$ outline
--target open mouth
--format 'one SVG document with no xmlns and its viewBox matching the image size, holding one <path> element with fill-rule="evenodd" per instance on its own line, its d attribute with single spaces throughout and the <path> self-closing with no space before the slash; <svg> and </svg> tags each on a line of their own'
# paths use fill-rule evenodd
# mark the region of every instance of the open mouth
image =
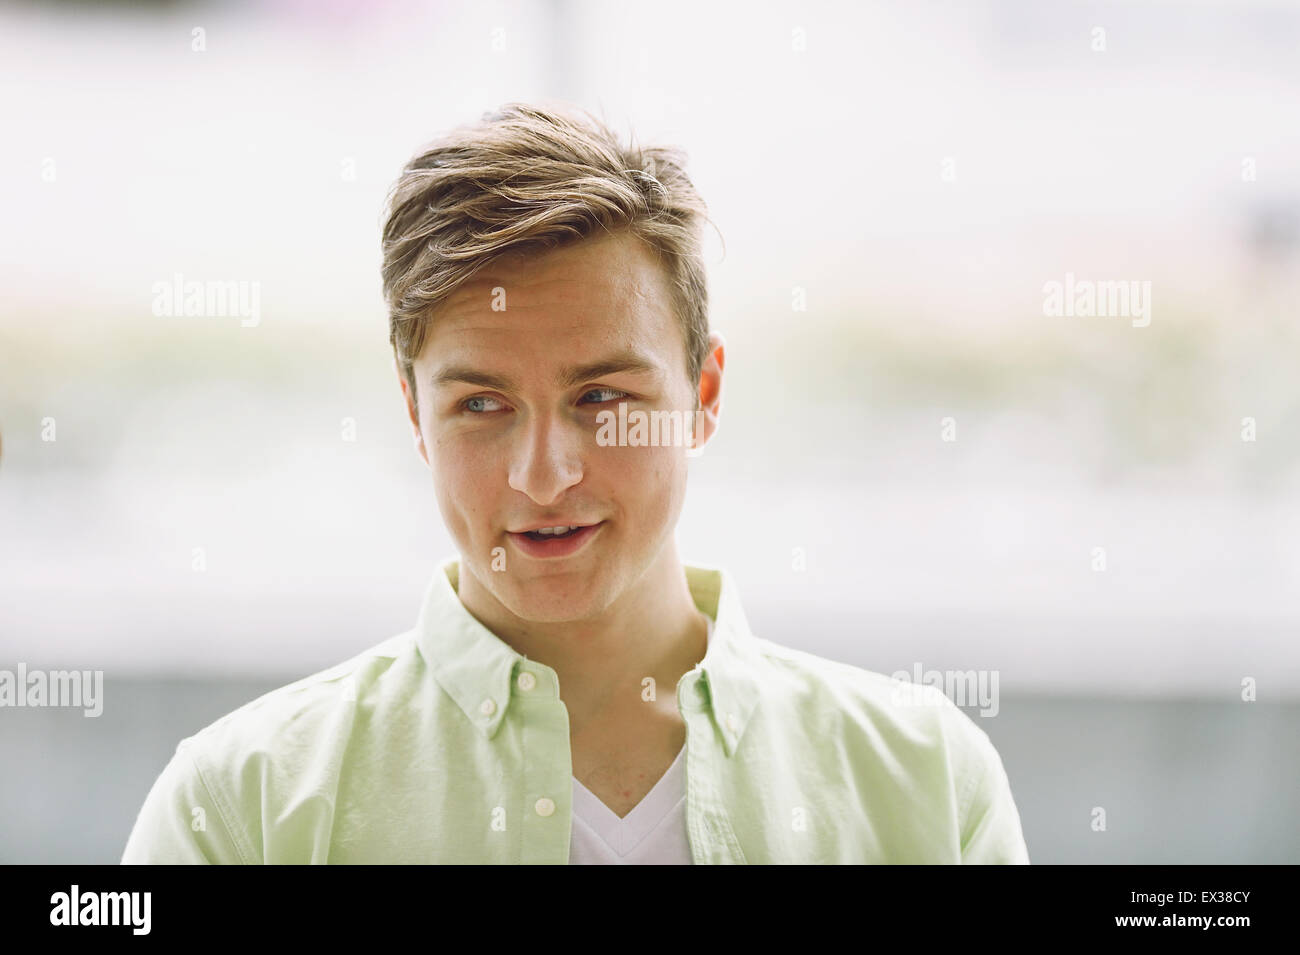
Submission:
<svg viewBox="0 0 1300 955">
<path fill-rule="evenodd" d="M 570 537 L 582 530 L 584 526 L 572 526 L 562 530 L 553 528 L 544 530 L 524 532 L 524 536 L 537 541 L 543 541 L 561 539 Z"/>
<path fill-rule="evenodd" d="M 600 532 L 604 525 L 603 521 L 595 524 L 582 526 L 560 526 L 524 532 L 510 532 L 509 536 L 525 555 L 537 558 L 567 557 L 578 552 L 586 546 L 587 541 Z"/>
</svg>

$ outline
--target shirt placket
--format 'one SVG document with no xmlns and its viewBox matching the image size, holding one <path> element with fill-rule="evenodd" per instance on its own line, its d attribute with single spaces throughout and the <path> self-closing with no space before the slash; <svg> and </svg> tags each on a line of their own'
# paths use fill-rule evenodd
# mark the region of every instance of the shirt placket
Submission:
<svg viewBox="0 0 1300 955">
<path fill-rule="evenodd" d="M 559 697 L 557 676 L 548 668 L 531 660 L 519 663 L 512 685 L 512 718 L 521 721 L 522 757 L 520 799 L 520 864 L 568 864 L 572 808 L 571 759 L 567 709 Z"/>
<path fill-rule="evenodd" d="M 714 722 L 707 680 L 703 672 L 696 670 L 684 678 L 678 695 L 679 709 L 687 725 L 686 813 L 687 833 L 694 864 L 745 864 L 745 857 L 730 823 L 718 786 L 718 773 L 725 771 L 727 756 Z"/>
</svg>

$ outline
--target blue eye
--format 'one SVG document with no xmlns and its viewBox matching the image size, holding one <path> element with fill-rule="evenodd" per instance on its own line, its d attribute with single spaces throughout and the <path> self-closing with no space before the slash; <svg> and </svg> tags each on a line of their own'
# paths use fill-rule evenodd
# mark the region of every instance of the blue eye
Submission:
<svg viewBox="0 0 1300 955">
<path fill-rule="evenodd" d="M 470 408 L 471 402 L 493 402 L 497 400 L 489 396 L 475 396 L 464 400 L 460 405 L 466 411 L 477 414 L 486 413 L 485 409 Z"/>
<path fill-rule="evenodd" d="M 607 388 L 593 388 L 583 396 L 584 398 L 592 394 L 606 393 L 615 396 L 628 397 L 627 393 L 622 392 L 615 389 Z M 605 401 L 615 400 L 612 398 L 607 398 L 594 403 L 602 403 Z"/>
</svg>

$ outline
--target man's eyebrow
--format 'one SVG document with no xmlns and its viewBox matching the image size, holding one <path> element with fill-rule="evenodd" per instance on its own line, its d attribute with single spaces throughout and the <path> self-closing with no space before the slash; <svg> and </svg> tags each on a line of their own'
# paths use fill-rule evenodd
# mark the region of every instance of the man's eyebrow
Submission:
<svg viewBox="0 0 1300 955">
<path fill-rule="evenodd" d="M 575 386 L 589 380 L 617 373 L 627 373 L 650 374 L 657 378 L 662 376 L 662 370 L 658 364 L 637 353 L 629 351 L 623 351 L 586 364 L 564 369 L 558 377 L 558 383 L 567 388 Z"/>
<path fill-rule="evenodd" d="M 573 387 L 585 381 L 613 374 L 626 372 L 652 375 L 658 378 L 662 377 L 662 370 L 658 364 L 634 352 L 623 351 L 589 363 L 563 369 L 557 377 L 557 383 L 566 388 Z M 514 390 L 514 383 L 510 378 L 486 372 L 464 364 L 451 364 L 440 369 L 432 379 L 432 384 L 436 387 L 452 383 L 464 383 L 504 391 Z"/>
</svg>

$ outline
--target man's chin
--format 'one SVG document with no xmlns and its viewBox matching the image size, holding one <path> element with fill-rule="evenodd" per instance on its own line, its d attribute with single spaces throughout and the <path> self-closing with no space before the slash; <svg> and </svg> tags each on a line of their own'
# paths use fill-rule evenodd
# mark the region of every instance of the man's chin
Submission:
<svg viewBox="0 0 1300 955">
<path fill-rule="evenodd" d="M 541 577 L 511 581 L 499 598 L 520 619 L 541 623 L 560 623 L 585 619 L 599 612 L 602 608 L 598 599 L 599 583 L 588 575 L 565 575 L 561 577 Z"/>
</svg>

